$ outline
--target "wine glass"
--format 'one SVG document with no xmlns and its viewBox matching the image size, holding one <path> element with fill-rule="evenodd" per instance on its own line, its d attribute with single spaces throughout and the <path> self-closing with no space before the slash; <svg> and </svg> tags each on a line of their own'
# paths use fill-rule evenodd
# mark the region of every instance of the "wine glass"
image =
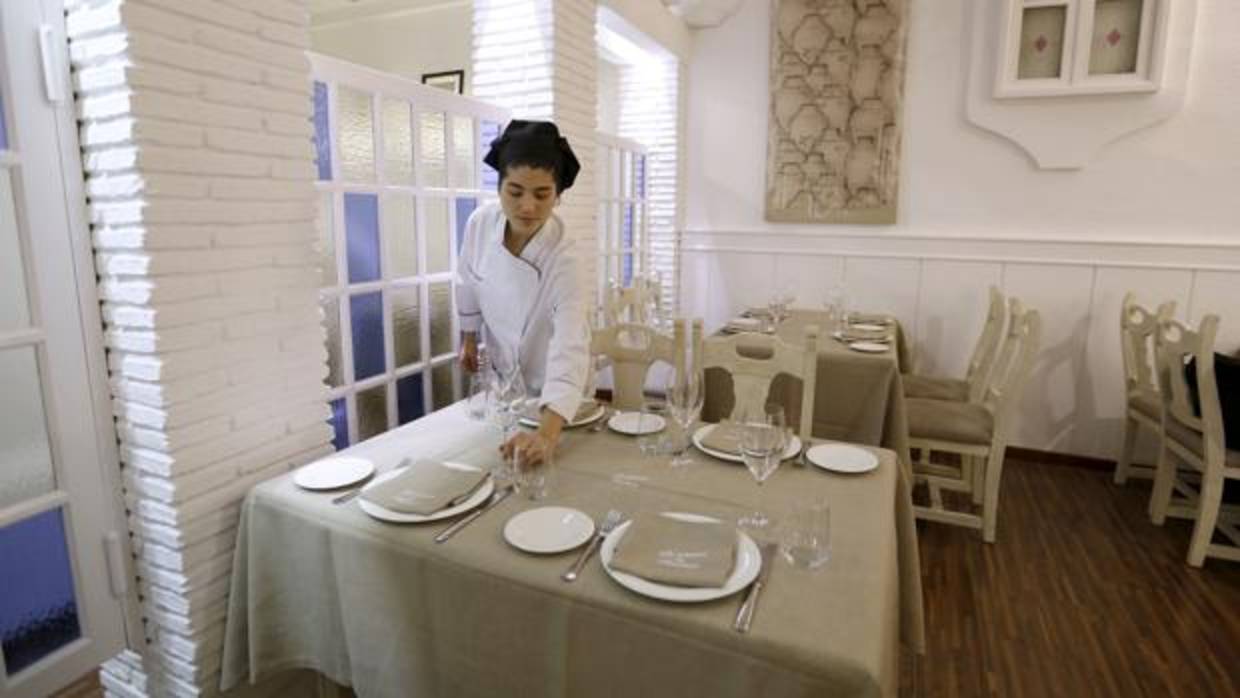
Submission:
<svg viewBox="0 0 1240 698">
<path fill-rule="evenodd" d="M 704 386 L 701 372 L 689 369 L 672 373 L 667 386 L 667 403 L 668 413 L 679 428 L 679 435 L 675 445 L 676 449 L 670 466 L 679 467 L 692 463 L 693 459 L 687 455 L 690 442 L 690 430 L 700 415 L 704 400 Z"/>
<path fill-rule="evenodd" d="M 847 305 L 847 296 L 845 288 L 842 284 L 836 284 L 829 289 L 824 299 L 824 304 L 828 318 L 828 326 L 837 326 L 841 324 L 846 313 Z"/>
<path fill-rule="evenodd" d="M 638 432 L 641 432 L 637 439 L 639 450 L 643 455 L 658 455 L 662 452 L 666 437 L 666 428 L 655 428 L 659 420 L 667 420 L 667 397 L 665 393 L 650 390 L 643 392 Z"/>
<path fill-rule="evenodd" d="M 502 443 L 507 443 L 511 437 L 526 405 L 527 399 L 527 391 L 519 365 L 513 363 L 502 366 L 496 365 L 492 387 L 496 415 L 502 429 Z M 515 473 L 510 462 L 496 463 L 493 475 L 498 484 L 508 484 L 512 482 Z"/>
<path fill-rule="evenodd" d="M 741 518 L 738 523 L 741 527 L 757 532 L 768 530 L 770 519 L 765 512 L 765 508 L 762 504 L 762 486 L 778 467 L 783 453 L 785 433 L 778 425 L 772 423 L 766 411 L 762 409 L 749 412 L 743 416 L 741 440 L 741 449 L 742 457 L 747 468 L 759 485 L 759 503 L 757 509 Z"/>
</svg>

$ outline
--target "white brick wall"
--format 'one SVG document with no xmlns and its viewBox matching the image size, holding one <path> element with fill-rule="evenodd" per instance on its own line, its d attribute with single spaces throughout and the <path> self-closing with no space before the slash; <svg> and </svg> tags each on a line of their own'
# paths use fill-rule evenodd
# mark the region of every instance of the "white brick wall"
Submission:
<svg viewBox="0 0 1240 698">
<path fill-rule="evenodd" d="M 112 388 L 148 643 L 142 657 L 128 652 L 106 665 L 102 678 L 108 696 L 209 696 L 217 692 L 222 626 L 240 501 L 251 486 L 330 450 L 323 332 L 317 298 L 314 176 L 306 9 L 302 2 L 283 0 L 72 0 L 67 17 L 103 311 Z"/>
<path fill-rule="evenodd" d="M 592 298 L 597 262 L 596 208 L 598 197 L 594 174 L 597 122 L 596 46 L 595 35 L 596 0 L 475 0 L 473 4 L 473 90 L 476 97 L 511 109 L 514 118 L 553 120 L 570 143 L 583 168 L 573 188 L 564 195 L 557 211 L 576 240 L 583 264 L 582 292 Z"/>
</svg>

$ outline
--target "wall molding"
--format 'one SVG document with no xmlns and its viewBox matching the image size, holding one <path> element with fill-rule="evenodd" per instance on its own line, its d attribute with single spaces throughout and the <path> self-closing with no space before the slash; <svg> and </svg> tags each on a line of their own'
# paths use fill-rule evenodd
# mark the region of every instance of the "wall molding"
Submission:
<svg viewBox="0 0 1240 698">
<path fill-rule="evenodd" d="M 1183 240 L 1166 240 L 1130 237 L 1126 238 L 1087 238 L 1060 236 L 1014 236 L 938 233 L 918 233 L 873 229 L 861 232 L 852 232 L 848 229 L 836 230 L 824 226 L 813 230 L 797 229 L 781 230 L 758 228 L 685 228 L 682 233 L 686 238 L 697 237 L 750 236 L 800 238 L 810 238 L 823 240 L 838 239 L 855 239 L 870 242 L 884 242 L 906 240 L 953 243 L 958 242 L 1071 245 L 1099 245 L 1122 247 L 1216 248 L 1240 250 L 1240 238 L 1232 240 L 1187 239 Z"/>
</svg>

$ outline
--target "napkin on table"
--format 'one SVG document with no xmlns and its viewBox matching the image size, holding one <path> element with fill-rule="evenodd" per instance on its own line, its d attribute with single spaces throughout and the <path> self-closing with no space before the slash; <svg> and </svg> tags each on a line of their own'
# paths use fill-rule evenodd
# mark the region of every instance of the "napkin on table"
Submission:
<svg viewBox="0 0 1240 698">
<path fill-rule="evenodd" d="M 434 460 L 419 460 L 396 476 L 362 493 L 361 498 L 392 511 L 408 514 L 428 515 L 444 508 L 458 503 L 474 493 L 487 476 L 486 470 L 467 470 L 451 467 Z"/>
<path fill-rule="evenodd" d="M 731 422 L 722 422 L 715 425 L 701 440 L 701 444 L 707 448 L 732 455 L 739 455 L 741 451 L 741 442 L 743 434 L 743 425 Z"/>
<path fill-rule="evenodd" d="M 620 541 L 610 564 L 611 568 L 638 576 L 649 581 L 687 587 L 722 587 L 731 574 L 735 563 L 737 536 L 733 527 L 717 522 L 687 522 L 661 515 L 648 515 L 634 519 Z"/>
</svg>

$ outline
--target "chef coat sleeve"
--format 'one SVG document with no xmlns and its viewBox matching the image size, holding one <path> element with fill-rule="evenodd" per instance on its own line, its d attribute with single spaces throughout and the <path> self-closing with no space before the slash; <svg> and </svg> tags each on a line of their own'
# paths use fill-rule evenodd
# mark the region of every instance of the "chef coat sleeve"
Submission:
<svg viewBox="0 0 1240 698">
<path fill-rule="evenodd" d="M 585 389 L 590 364 L 589 335 L 584 296 L 580 280 L 580 262 L 571 248 L 562 253 L 554 266 L 551 291 L 552 303 L 552 331 L 539 406 L 546 406 L 569 422 L 574 418 Z"/>
</svg>

